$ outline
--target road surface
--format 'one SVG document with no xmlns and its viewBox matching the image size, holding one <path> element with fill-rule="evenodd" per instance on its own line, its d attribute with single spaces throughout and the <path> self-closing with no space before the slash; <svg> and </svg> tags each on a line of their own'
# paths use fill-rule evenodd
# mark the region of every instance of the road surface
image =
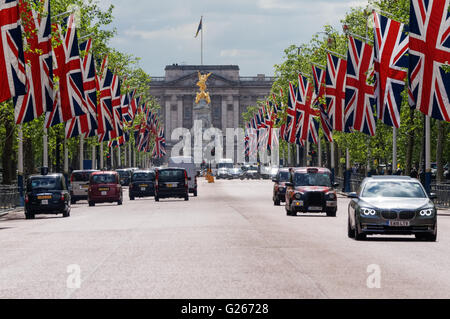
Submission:
<svg viewBox="0 0 450 319">
<path fill-rule="evenodd" d="M 123 206 L 105 204 L 89 207 L 86 201 L 72 206 L 71 218 L 39 214 L 35 220 L 25 220 L 22 212 L 11 213 L 0 219 L 0 298 L 245 298 L 450 298 L 450 211 L 439 211 L 437 242 L 416 242 L 412 236 L 394 237 L 371 237 L 366 241 L 355 241 L 347 237 L 347 198 L 339 197 L 337 218 L 311 214 L 294 217 L 286 216 L 284 207 L 274 207 L 271 199 L 272 183 L 268 181 L 220 180 L 211 185 L 199 179 L 199 197 L 191 197 L 189 201 L 164 199 L 157 203 L 152 198 L 130 201 L 125 190 Z"/>
</svg>

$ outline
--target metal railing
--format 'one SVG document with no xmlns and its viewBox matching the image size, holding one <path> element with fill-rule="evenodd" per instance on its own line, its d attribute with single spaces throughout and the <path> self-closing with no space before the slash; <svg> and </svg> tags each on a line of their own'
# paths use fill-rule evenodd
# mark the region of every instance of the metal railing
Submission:
<svg viewBox="0 0 450 319">
<path fill-rule="evenodd" d="M 0 185 L 0 212 L 3 211 L 15 208 L 20 205 L 20 196 L 17 185 Z"/>
<path fill-rule="evenodd" d="M 431 187 L 431 192 L 436 194 L 438 198 L 434 200 L 434 203 L 439 206 L 444 207 L 450 207 L 450 184 L 432 184 Z"/>
</svg>

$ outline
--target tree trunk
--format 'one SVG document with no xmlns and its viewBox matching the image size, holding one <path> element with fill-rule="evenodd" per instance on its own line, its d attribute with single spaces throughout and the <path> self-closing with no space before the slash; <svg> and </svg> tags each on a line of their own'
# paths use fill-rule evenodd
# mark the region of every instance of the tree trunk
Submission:
<svg viewBox="0 0 450 319">
<path fill-rule="evenodd" d="M 444 174 L 443 165 L 444 165 L 443 160 L 443 148 L 444 150 L 443 144 L 445 129 L 445 127 L 441 121 L 437 120 L 437 129 L 438 135 L 437 139 L 436 152 L 436 158 L 437 168 L 436 177 L 437 183 L 438 183 L 442 182 L 443 178 L 443 172 Z"/>
<path fill-rule="evenodd" d="M 413 155 L 415 140 L 415 134 L 414 130 L 410 130 L 408 133 L 407 145 L 406 156 L 405 175 L 408 176 L 410 175 L 412 168 Z M 413 108 L 410 111 L 410 120 L 409 118 L 410 123 L 413 123 L 414 121 L 415 112 Z"/>
<path fill-rule="evenodd" d="M 9 121 L 5 121 L 4 125 L 6 134 L 3 147 L 2 159 L 3 175 L 3 179 L 2 183 L 5 185 L 8 185 L 12 184 L 12 181 L 15 174 L 13 159 L 13 148 L 14 130 L 13 123 Z"/>
</svg>

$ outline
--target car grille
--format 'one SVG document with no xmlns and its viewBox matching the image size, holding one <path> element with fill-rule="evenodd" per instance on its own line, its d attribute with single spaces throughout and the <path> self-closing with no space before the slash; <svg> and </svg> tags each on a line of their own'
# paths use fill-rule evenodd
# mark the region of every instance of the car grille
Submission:
<svg viewBox="0 0 450 319">
<path fill-rule="evenodd" d="M 388 219 L 397 219 L 397 212 L 387 211 L 382 211 L 381 214 L 383 218 Z"/>
<path fill-rule="evenodd" d="M 415 211 L 401 211 L 399 214 L 399 218 L 402 219 L 413 219 L 415 216 Z"/>
<path fill-rule="evenodd" d="M 308 206 L 322 206 L 324 201 L 323 199 L 324 197 L 324 193 L 318 192 L 309 192 L 311 193 L 307 193 L 307 198 Z"/>
<path fill-rule="evenodd" d="M 384 219 L 396 219 L 398 218 L 404 220 L 413 219 L 415 216 L 415 211 L 398 211 L 400 212 L 392 211 L 382 211 L 381 214 Z"/>
</svg>

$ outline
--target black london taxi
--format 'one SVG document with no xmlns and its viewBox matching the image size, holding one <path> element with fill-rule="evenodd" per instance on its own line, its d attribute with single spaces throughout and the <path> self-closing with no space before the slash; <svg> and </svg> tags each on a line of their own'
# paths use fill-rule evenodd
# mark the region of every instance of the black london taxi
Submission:
<svg viewBox="0 0 450 319">
<path fill-rule="evenodd" d="M 134 171 L 131 177 L 131 181 L 129 185 L 129 196 L 130 200 L 134 200 L 136 196 L 137 197 L 150 197 L 155 195 L 155 181 L 156 175 L 154 170 L 138 170 Z"/>
<path fill-rule="evenodd" d="M 290 181 L 284 184 L 287 186 L 285 201 L 286 199 L 285 207 L 287 215 L 295 215 L 299 212 L 304 213 L 320 213 L 325 212 L 327 216 L 334 217 L 336 216 L 337 208 L 337 197 L 335 189 L 339 184 L 335 183 L 331 184 L 331 172 L 327 168 L 315 167 L 304 167 L 302 168 L 293 168 L 290 172 Z"/>
<path fill-rule="evenodd" d="M 273 198 L 272 198 L 275 206 L 280 206 L 280 202 L 285 202 L 286 188 L 285 182 L 289 182 L 290 178 L 290 169 L 288 168 L 280 168 L 277 173 L 275 177 L 271 180 L 274 182 L 273 191 Z"/>
<path fill-rule="evenodd" d="M 26 183 L 25 206 L 25 215 L 26 219 L 34 219 L 36 214 L 61 214 L 65 217 L 69 217 L 71 208 L 70 203 L 70 194 L 63 174 L 49 174 L 47 175 L 34 175 L 29 177 Z"/>
<path fill-rule="evenodd" d="M 189 198 L 188 177 L 186 169 L 182 168 L 166 168 L 162 169 L 156 169 L 155 190 L 155 201 L 159 201 L 160 198 L 183 198 L 188 202 Z"/>
<path fill-rule="evenodd" d="M 406 176 L 373 176 L 363 180 L 357 193 L 349 193 L 348 196 L 351 200 L 348 207 L 348 237 L 358 240 L 363 240 L 369 235 L 381 234 L 382 235 L 415 235 L 417 240 L 433 241 L 437 241 L 437 211 L 432 199 L 436 199 L 436 194 L 432 193 L 428 195 L 419 180 Z"/>
</svg>

